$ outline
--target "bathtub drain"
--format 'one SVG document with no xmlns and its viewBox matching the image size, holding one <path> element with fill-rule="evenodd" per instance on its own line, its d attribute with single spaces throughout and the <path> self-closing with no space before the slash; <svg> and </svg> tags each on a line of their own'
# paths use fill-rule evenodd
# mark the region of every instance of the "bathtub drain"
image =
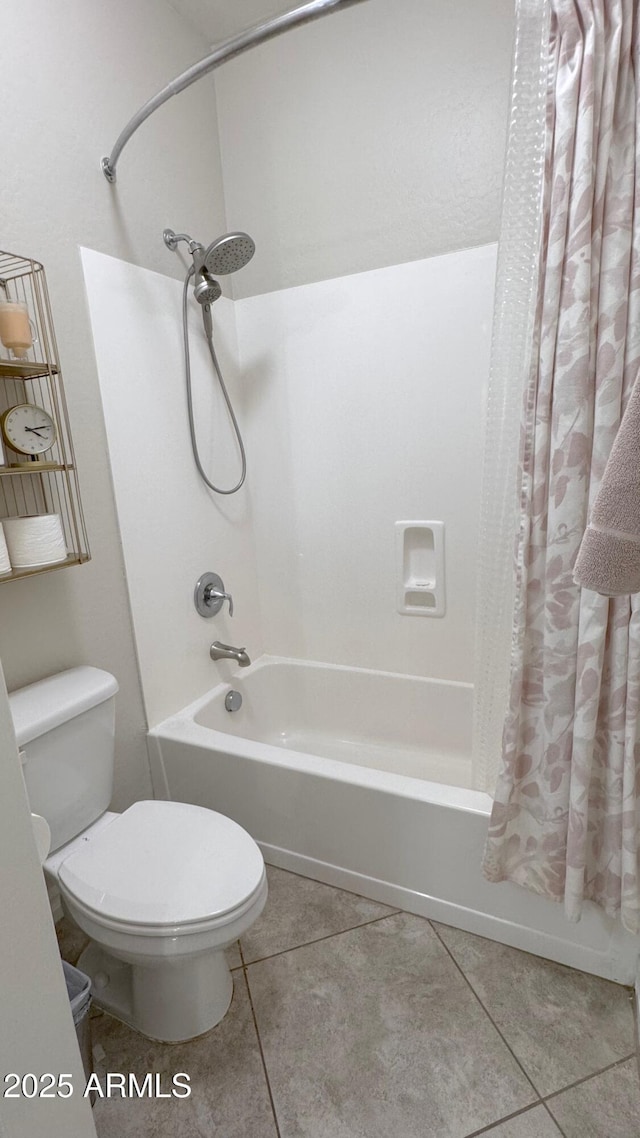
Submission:
<svg viewBox="0 0 640 1138">
<path fill-rule="evenodd" d="M 225 707 L 227 711 L 232 712 L 236 711 L 242 706 L 242 695 L 237 690 L 229 690 L 225 697 Z"/>
</svg>

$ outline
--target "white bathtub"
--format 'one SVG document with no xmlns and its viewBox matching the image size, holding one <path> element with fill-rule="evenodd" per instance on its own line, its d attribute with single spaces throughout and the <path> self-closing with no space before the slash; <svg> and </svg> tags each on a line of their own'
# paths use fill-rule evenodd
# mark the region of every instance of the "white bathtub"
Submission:
<svg viewBox="0 0 640 1138">
<path fill-rule="evenodd" d="M 375 899 L 627 984 L 635 981 L 637 942 L 591 905 L 578 926 L 567 923 L 560 907 L 510 885 L 489 885 L 481 875 L 481 862 L 490 807 L 490 796 L 470 789 L 472 685 L 264 656 L 246 670 L 229 671 L 233 678 L 150 731 L 148 739 L 155 794 L 160 797 L 195 803 L 221 811 L 239 822 L 259 841 L 268 862 Z M 244 697 L 240 710 L 228 713 L 223 700 L 232 687 Z"/>
</svg>

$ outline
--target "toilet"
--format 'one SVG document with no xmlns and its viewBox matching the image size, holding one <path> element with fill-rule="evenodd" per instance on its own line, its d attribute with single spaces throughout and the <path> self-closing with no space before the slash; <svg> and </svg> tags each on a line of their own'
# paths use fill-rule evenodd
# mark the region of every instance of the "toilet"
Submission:
<svg viewBox="0 0 640 1138">
<path fill-rule="evenodd" d="M 209 1030 L 223 1018 L 231 1001 L 234 985 L 223 951 L 245 933 L 261 913 L 268 894 L 263 856 L 251 836 L 231 819 L 204 807 L 172 801 L 141 801 L 119 814 L 108 811 L 113 792 L 116 679 L 105 671 L 85 666 L 73 668 L 13 692 L 9 698 L 31 810 L 47 819 L 51 832 L 51 852 L 44 864 L 45 875 L 60 891 L 64 909 L 91 940 L 77 964 L 91 978 L 95 1003 L 146 1036 L 168 1043 L 189 1040 Z"/>
</svg>

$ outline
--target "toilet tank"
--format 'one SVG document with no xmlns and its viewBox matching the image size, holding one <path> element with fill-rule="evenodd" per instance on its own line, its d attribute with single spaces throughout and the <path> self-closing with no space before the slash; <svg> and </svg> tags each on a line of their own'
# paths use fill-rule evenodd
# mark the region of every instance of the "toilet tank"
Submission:
<svg viewBox="0 0 640 1138">
<path fill-rule="evenodd" d="M 10 693 L 9 700 L 18 746 L 22 753 L 24 777 L 31 811 L 45 817 L 51 830 L 51 848 L 52 852 L 79 834 L 108 809 L 112 795 L 114 763 L 115 701 L 118 685 L 113 675 L 96 668 L 81 666 L 57 674 Z"/>
</svg>

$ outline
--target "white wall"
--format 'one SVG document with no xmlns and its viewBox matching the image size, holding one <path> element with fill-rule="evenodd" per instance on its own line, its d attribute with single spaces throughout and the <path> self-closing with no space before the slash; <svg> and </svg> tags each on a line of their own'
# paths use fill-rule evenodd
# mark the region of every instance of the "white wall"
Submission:
<svg viewBox="0 0 640 1138">
<path fill-rule="evenodd" d="M 72 1098 L 0 1098 L 0 1134 L 9 1138 L 96 1138 L 89 1103 L 82 1097 L 84 1077 L 45 886 L 31 827 L 30 816 L 11 720 L 3 673 L 0 665 L 0 873 L 0 988 L 0 1083 L 5 1091 L 4 1075 L 8 1073 L 71 1073 L 74 1092 Z"/>
<path fill-rule="evenodd" d="M 252 658 L 262 652 L 250 487 L 260 479 L 255 455 L 250 455 L 248 484 L 230 497 L 215 496 L 201 482 L 193 461 L 187 424 L 181 322 L 182 287 L 176 280 L 85 249 L 83 262 L 124 553 L 147 714 L 151 725 L 184 706 L 230 673 L 230 663 L 212 663 L 208 648 L 214 639 L 246 648 Z M 200 310 L 189 290 L 194 403 L 202 462 L 213 483 L 231 488 L 240 476 L 240 458 L 204 340 Z M 251 415 L 251 394 L 237 380 L 237 351 L 233 302 L 222 298 L 213 307 L 217 351 L 230 394 L 243 427 Z M 202 619 L 193 606 L 195 581 L 207 570 L 218 572 L 234 599 L 234 617 L 230 619 L 227 606 L 213 619 Z"/>
<path fill-rule="evenodd" d="M 489 246 L 258 296 L 236 302 L 243 388 L 253 393 L 247 425 L 264 641 L 267 652 L 448 679 L 472 681 L 477 530 L 483 397 L 488 368 L 496 248 Z M 396 520 L 442 520 L 445 524 L 446 615 L 442 619 L 397 613 L 394 524 Z"/>
<path fill-rule="evenodd" d="M 0 585 L 0 648 L 10 689 L 67 666 L 89 662 L 113 671 L 119 679 L 116 808 L 150 793 L 145 744 L 145 727 L 94 358 L 78 247 L 81 242 L 172 275 L 182 273 L 180 258 L 167 252 L 160 237 L 164 226 L 190 229 L 207 240 L 225 229 L 223 194 L 216 138 L 214 94 L 210 80 L 176 98 L 143 126 L 122 157 L 117 187 L 109 188 L 99 169 L 99 162 L 133 112 L 155 91 L 205 52 L 208 47 L 163 0 L 57 0 L 25 0 L 3 7 L 0 41 L 2 193 L 1 247 L 41 259 L 47 270 L 93 559 L 89 565 Z"/>
<path fill-rule="evenodd" d="M 292 6 L 291 0 L 171 0 L 172 6 L 205 35 L 212 44 L 218 44 L 223 40 L 273 16 L 290 10 Z"/>
<path fill-rule="evenodd" d="M 510 81 L 514 0 L 369 0 L 282 36 L 234 60 L 215 72 L 219 127 L 229 225 L 250 231 L 258 244 L 254 262 L 232 282 L 237 297 L 417 259 L 497 240 Z"/>
</svg>

